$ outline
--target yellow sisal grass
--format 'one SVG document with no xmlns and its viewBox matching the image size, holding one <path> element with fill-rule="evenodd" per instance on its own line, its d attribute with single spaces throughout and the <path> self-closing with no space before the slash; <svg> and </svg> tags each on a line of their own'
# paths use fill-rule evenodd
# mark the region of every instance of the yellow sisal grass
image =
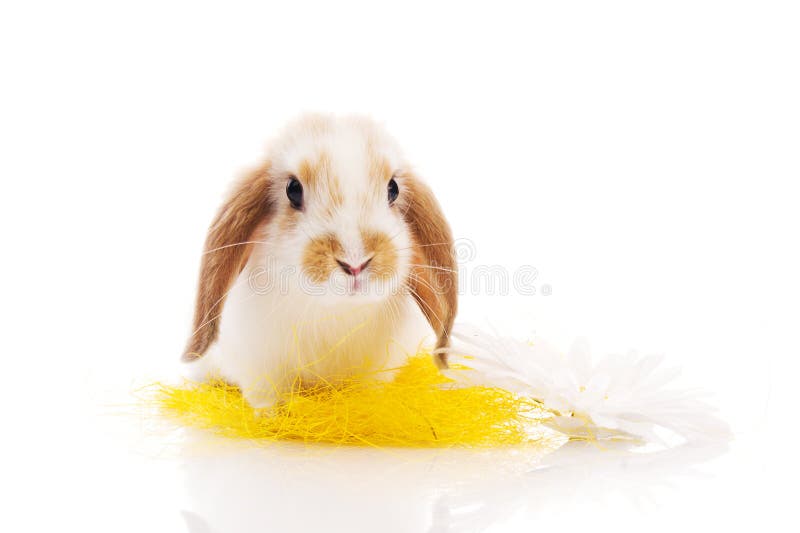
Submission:
<svg viewBox="0 0 800 533">
<path fill-rule="evenodd" d="M 323 383 L 304 389 L 298 387 L 286 393 L 272 409 L 256 410 L 249 406 L 238 389 L 223 382 L 188 384 L 182 386 L 156 385 L 155 401 L 166 415 L 186 425 L 211 430 L 224 436 L 243 439 L 282 440 L 387 447 L 445 447 L 450 446 L 483 447 L 523 444 L 536 440 L 532 430 L 550 415 L 535 401 L 517 396 L 502 389 L 476 386 L 463 388 L 448 388 L 450 380 L 439 372 L 428 354 L 421 353 L 409 359 L 391 382 L 377 380 L 370 374 L 347 379 L 334 385 Z"/>
</svg>

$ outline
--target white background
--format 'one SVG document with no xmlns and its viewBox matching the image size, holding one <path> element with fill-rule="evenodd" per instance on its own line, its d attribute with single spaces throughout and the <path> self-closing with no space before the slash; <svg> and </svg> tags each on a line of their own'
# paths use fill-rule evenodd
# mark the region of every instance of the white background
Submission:
<svg viewBox="0 0 800 533">
<path fill-rule="evenodd" d="M 4 2 L 0 8 L 0 102 L 3 364 L 3 529 L 7 531 L 411 531 L 652 530 L 779 526 L 794 515 L 797 462 L 797 381 L 800 315 L 798 181 L 800 174 L 800 17 L 791 2 L 728 2 L 366 3 L 188 3 L 140 2 Z M 589 336 L 598 352 L 633 349 L 661 353 L 683 368 L 686 381 L 711 391 L 736 436 L 728 447 L 631 456 L 607 450 L 569 448 L 545 459 L 540 469 L 521 476 L 505 471 L 505 458 L 447 452 L 432 455 L 286 449 L 185 449 L 153 430 L 129 393 L 142 382 L 171 376 L 188 330 L 203 234 L 229 183 L 243 169 L 258 161 L 268 139 L 287 120 L 306 110 L 367 113 L 385 122 L 434 189 L 457 236 L 475 243 L 476 265 L 535 266 L 552 295 L 463 295 L 461 319 L 482 320 L 515 335 L 541 334 L 564 347 L 577 335 Z"/>
</svg>

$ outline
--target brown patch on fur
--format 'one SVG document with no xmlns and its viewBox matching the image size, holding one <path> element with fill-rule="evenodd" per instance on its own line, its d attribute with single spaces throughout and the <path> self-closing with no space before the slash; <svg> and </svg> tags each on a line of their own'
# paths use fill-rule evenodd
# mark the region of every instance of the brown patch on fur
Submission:
<svg viewBox="0 0 800 533">
<path fill-rule="evenodd" d="M 448 347 L 450 335 L 457 310 L 457 295 L 458 289 L 457 266 L 451 231 L 438 203 L 429 187 L 411 176 L 403 178 L 398 205 L 411 230 L 413 240 L 415 245 L 412 262 L 417 265 L 412 267 L 409 277 L 408 284 L 417 303 L 437 336 L 436 349 Z M 443 352 L 436 356 L 436 362 L 441 367 L 447 367 L 447 353 Z"/>
<path fill-rule="evenodd" d="M 304 117 L 303 122 L 304 128 L 312 132 L 315 136 L 320 137 L 331 131 L 331 122 L 330 117 L 320 114 L 309 114 Z"/>
<path fill-rule="evenodd" d="M 344 200 L 341 185 L 337 176 L 330 176 L 327 189 L 329 202 L 326 204 L 327 208 L 327 213 L 330 217 L 334 214 L 335 210 L 342 206 Z"/>
<path fill-rule="evenodd" d="M 327 215 L 332 216 L 335 210 L 343 204 L 344 198 L 339 180 L 332 172 L 330 156 L 326 153 L 322 152 L 315 161 L 304 160 L 299 165 L 297 176 L 306 191 L 314 190 L 325 206 Z"/>
<path fill-rule="evenodd" d="M 193 332 L 184 351 L 183 360 L 190 361 L 202 357 L 218 335 L 219 319 L 230 285 L 245 266 L 253 244 L 239 244 L 254 240 L 259 227 L 274 212 L 268 195 L 271 182 L 268 163 L 247 175 L 235 185 L 226 202 L 222 205 L 209 229 L 202 258 L 193 325 Z"/>
<path fill-rule="evenodd" d="M 341 256 L 343 252 L 342 247 L 337 238 L 332 234 L 327 234 L 311 240 L 304 250 L 302 261 L 302 267 L 306 275 L 315 283 L 321 283 L 328 279 L 330 275 L 338 266 L 335 258 Z"/>
<path fill-rule="evenodd" d="M 314 161 L 308 160 L 303 160 L 300 164 L 298 168 L 297 178 L 300 180 L 304 187 L 315 188 L 318 184 L 320 180 L 325 179 L 328 175 L 330 167 L 330 159 L 327 154 L 323 153 Z"/>
<path fill-rule="evenodd" d="M 398 259 L 398 254 L 396 248 L 393 244 L 391 239 L 386 233 L 368 230 L 361 230 L 361 234 L 364 250 L 367 256 L 372 258 L 369 264 L 369 268 L 375 276 L 381 280 L 390 280 L 396 271 Z"/>
<path fill-rule="evenodd" d="M 302 213 L 288 206 L 284 210 L 283 208 L 278 216 L 277 225 L 281 233 L 286 233 L 293 229 L 297 224 Z"/>
<path fill-rule="evenodd" d="M 393 170 L 388 160 L 376 150 L 372 141 L 367 141 L 367 150 L 368 170 L 370 179 L 376 182 L 381 189 L 385 190 L 386 185 L 393 175 Z"/>
</svg>

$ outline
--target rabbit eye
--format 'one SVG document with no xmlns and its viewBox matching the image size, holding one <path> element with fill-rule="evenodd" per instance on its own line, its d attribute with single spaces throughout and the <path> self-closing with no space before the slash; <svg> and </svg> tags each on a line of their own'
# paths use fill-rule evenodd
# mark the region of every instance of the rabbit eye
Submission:
<svg viewBox="0 0 800 533">
<path fill-rule="evenodd" d="M 388 184 L 388 200 L 390 205 L 394 203 L 397 198 L 399 194 L 399 188 L 396 181 L 393 177 Z"/>
<path fill-rule="evenodd" d="M 296 178 L 292 177 L 286 187 L 286 193 L 291 205 L 295 209 L 302 209 L 303 205 L 303 188 L 301 183 Z"/>
</svg>

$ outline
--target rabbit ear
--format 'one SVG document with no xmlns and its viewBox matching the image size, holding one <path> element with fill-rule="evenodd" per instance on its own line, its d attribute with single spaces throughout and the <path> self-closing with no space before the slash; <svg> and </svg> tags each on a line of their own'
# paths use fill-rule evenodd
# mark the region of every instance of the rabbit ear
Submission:
<svg viewBox="0 0 800 533">
<path fill-rule="evenodd" d="M 429 187 L 415 179 L 406 179 L 403 188 L 404 205 L 400 207 L 405 213 L 404 217 L 409 225 L 414 242 L 413 266 L 409 275 L 408 284 L 412 295 L 437 336 L 436 351 L 436 362 L 441 367 L 447 367 L 446 349 L 457 310 L 457 295 L 458 285 L 456 260 L 451 231 L 438 203 Z"/>
<path fill-rule="evenodd" d="M 230 286 L 244 267 L 248 259 L 257 228 L 268 219 L 273 209 L 268 194 L 271 181 L 269 175 L 269 165 L 265 164 L 249 174 L 235 186 L 210 227 L 204 247 L 193 325 L 193 331 L 183 355 L 183 361 L 191 361 L 200 358 L 217 337 L 219 318 Z"/>
</svg>

